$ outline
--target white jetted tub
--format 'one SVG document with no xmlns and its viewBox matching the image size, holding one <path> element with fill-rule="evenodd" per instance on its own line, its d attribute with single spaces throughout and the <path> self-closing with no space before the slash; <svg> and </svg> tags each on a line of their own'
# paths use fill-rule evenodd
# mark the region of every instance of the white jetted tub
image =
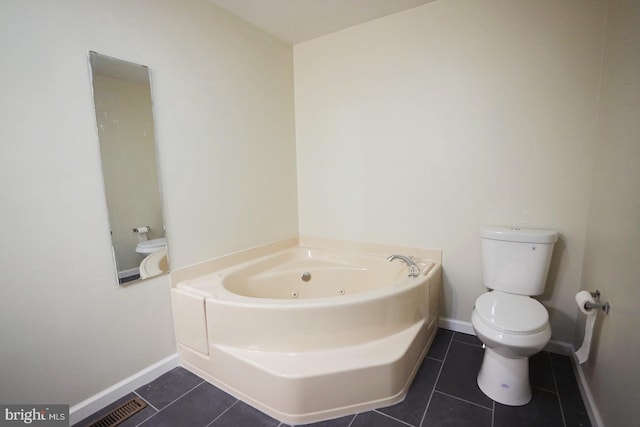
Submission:
<svg viewBox="0 0 640 427">
<path fill-rule="evenodd" d="M 295 247 L 172 284 L 172 303 L 181 364 L 227 392 L 285 423 L 298 424 L 313 422 L 394 404 L 404 399 L 412 380 L 430 345 L 437 328 L 437 312 L 441 282 L 440 252 L 429 250 L 417 255 L 409 249 L 403 255 L 416 255 L 419 271 L 417 277 L 409 277 L 407 264 L 398 260 L 387 262 L 388 255 L 311 247 Z"/>
</svg>

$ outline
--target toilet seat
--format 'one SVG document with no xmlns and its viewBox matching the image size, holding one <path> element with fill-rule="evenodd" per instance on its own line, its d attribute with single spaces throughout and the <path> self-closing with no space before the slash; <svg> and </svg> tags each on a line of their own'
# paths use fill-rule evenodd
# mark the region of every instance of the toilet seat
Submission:
<svg viewBox="0 0 640 427">
<path fill-rule="evenodd" d="M 160 237 L 162 238 L 157 238 L 139 242 L 136 247 L 136 252 L 143 254 L 149 254 L 157 251 L 167 246 L 167 242 L 165 237 Z"/>
<path fill-rule="evenodd" d="M 536 300 L 527 296 L 511 294 L 498 291 L 484 293 L 476 300 L 475 309 L 480 319 L 492 329 L 511 334 L 533 334 L 544 330 L 548 325 L 548 313 L 544 306 Z"/>
</svg>

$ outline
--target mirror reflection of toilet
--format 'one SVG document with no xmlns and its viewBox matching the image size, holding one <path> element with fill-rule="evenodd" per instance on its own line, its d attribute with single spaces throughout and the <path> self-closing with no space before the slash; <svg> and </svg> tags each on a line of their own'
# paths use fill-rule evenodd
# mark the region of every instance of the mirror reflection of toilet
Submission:
<svg viewBox="0 0 640 427">
<path fill-rule="evenodd" d="M 140 254 L 144 255 L 148 255 L 159 250 L 167 247 L 167 242 L 166 238 L 162 237 L 161 238 L 157 238 L 141 241 L 137 245 L 135 251 Z"/>
<path fill-rule="evenodd" d="M 541 295 L 544 291 L 554 245 L 557 240 L 557 231 L 483 226 L 480 230 L 483 278 L 483 284 L 490 290 L 477 298 L 472 314 L 471 322 L 478 338 L 485 344 L 485 353 L 477 380 L 478 386 L 490 398 L 505 405 L 518 406 L 527 404 L 531 399 L 531 387 L 529 381 L 529 356 L 538 353 L 550 341 L 551 333 L 546 307 L 530 296 Z"/>
<path fill-rule="evenodd" d="M 167 242 L 165 237 L 140 241 L 136 247 L 136 252 L 145 256 L 145 257 L 140 264 L 139 269 L 140 278 L 144 279 L 156 276 L 168 272 Z"/>
</svg>

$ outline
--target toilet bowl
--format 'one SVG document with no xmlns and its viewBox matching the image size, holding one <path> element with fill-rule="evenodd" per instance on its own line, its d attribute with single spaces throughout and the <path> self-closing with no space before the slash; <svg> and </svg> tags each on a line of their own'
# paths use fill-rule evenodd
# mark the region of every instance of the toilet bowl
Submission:
<svg viewBox="0 0 640 427">
<path fill-rule="evenodd" d="M 505 405 L 518 406 L 527 404 L 531 398 L 528 357 L 542 350 L 552 337 L 547 309 L 531 296 L 543 294 L 554 244 L 557 239 L 556 231 L 499 227 L 480 227 L 482 259 L 483 283 L 490 290 L 479 296 L 472 311 L 471 322 L 477 336 L 485 344 L 485 353 L 477 379 L 478 387 L 490 398 Z"/>
<path fill-rule="evenodd" d="M 167 248 L 165 247 L 146 256 L 140 264 L 139 269 L 140 278 L 144 279 L 157 276 L 168 272 L 169 268 L 167 252 Z"/>
<path fill-rule="evenodd" d="M 528 361 L 530 356 L 539 352 L 550 340 L 551 330 L 548 320 L 548 314 L 543 305 L 530 297 L 505 293 L 493 290 L 482 295 L 476 301 L 476 305 L 472 313 L 472 324 L 477 336 L 485 345 L 485 356 L 477 380 L 478 385 L 485 394 L 496 401 L 509 406 L 519 406 L 528 403 L 531 398 L 531 390 L 528 373 L 529 367 Z"/>
</svg>

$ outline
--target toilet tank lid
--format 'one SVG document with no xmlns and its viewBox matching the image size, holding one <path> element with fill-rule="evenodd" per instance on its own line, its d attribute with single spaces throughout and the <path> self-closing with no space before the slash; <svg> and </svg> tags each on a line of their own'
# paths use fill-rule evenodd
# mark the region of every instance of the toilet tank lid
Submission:
<svg viewBox="0 0 640 427">
<path fill-rule="evenodd" d="M 553 243 L 557 242 L 558 232 L 551 230 L 510 227 L 487 226 L 480 226 L 480 237 L 486 239 L 515 242 L 528 243 Z"/>
</svg>

